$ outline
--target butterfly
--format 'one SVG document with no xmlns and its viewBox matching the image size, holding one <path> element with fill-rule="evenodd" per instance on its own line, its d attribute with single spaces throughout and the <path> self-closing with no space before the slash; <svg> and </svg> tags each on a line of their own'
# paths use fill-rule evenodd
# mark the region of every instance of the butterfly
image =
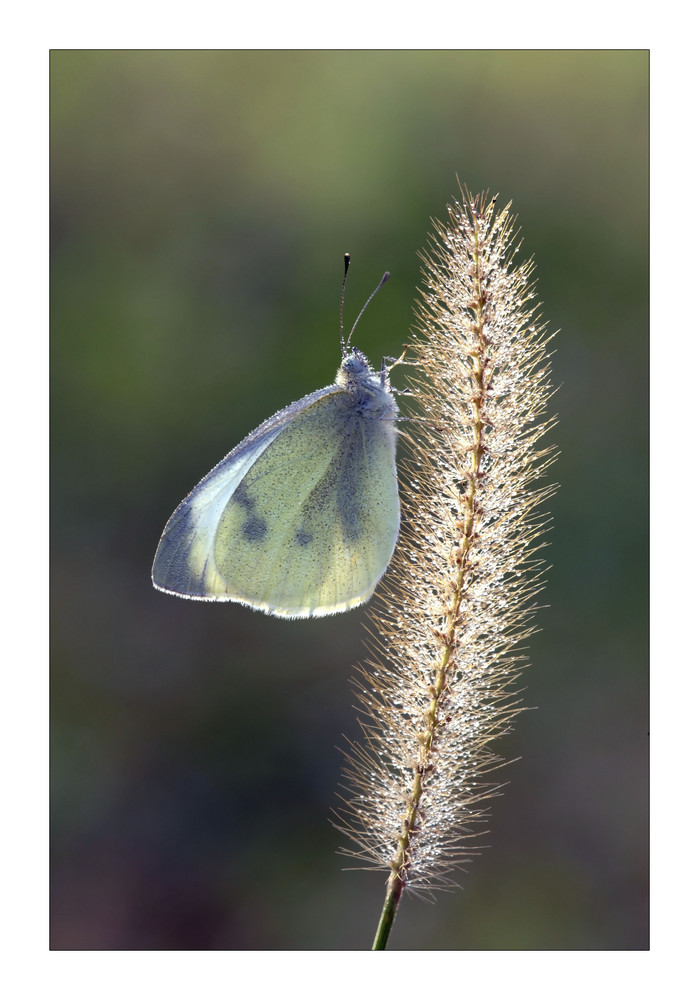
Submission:
<svg viewBox="0 0 699 1000">
<path fill-rule="evenodd" d="M 151 578 L 156 589 L 185 598 L 238 602 L 283 618 L 312 618 L 349 610 L 368 601 L 391 560 L 399 531 L 400 511 L 396 465 L 397 408 L 385 359 L 379 372 L 374 371 L 363 353 L 349 344 L 356 322 L 346 342 L 341 332 L 342 361 L 334 383 L 294 402 L 262 423 L 215 466 L 179 505 L 166 524 L 155 555 Z M 350 258 L 346 253 L 341 304 Z M 357 317 L 388 278 L 388 271 Z"/>
</svg>

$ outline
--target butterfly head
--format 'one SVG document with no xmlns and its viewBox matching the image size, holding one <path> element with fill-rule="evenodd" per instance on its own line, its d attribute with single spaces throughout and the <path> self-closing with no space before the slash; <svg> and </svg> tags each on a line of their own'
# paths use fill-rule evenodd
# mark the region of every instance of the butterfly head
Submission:
<svg viewBox="0 0 699 1000">
<path fill-rule="evenodd" d="M 361 376 L 370 372 L 371 368 L 367 357 L 360 351 L 356 347 L 352 347 L 343 358 L 340 370 L 351 378 Z"/>
</svg>

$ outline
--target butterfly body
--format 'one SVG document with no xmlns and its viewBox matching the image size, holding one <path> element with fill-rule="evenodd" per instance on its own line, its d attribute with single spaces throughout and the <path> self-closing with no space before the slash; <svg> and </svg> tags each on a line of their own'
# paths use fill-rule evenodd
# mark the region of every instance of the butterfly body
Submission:
<svg viewBox="0 0 699 1000">
<path fill-rule="evenodd" d="M 316 617 L 347 610 L 368 601 L 390 560 L 397 540 L 400 517 L 395 460 L 397 407 L 385 371 L 375 373 L 362 353 L 355 348 L 345 354 L 334 384 L 304 397 L 266 420 L 225 457 L 180 504 L 167 523 L 156 553 L 152 576 L 155 588 L 191 599 L 236 601 L 281 617 Z"/>
</svg>

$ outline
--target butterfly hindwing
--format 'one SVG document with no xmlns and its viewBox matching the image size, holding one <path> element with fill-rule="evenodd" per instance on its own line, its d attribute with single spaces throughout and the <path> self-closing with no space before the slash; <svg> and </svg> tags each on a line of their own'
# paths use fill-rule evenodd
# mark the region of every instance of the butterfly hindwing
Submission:
<svg viewBox="0 0 699 1000">
<path fill-rule="evenodd" d="M 232 599 L 288 617 L 333 613 L 360 604 L 368 598 L 385 569 L 394 548 L 399 522 L 393 421 L 374 411 L 369 414 L 357 404 L 356 396 L 336 385 L 312 394 L 271 418 L 232 452 L 196 487 L 168 522 L 154 564 L 154 582 L 162 589 L 200 599 Z"/>
</svg>

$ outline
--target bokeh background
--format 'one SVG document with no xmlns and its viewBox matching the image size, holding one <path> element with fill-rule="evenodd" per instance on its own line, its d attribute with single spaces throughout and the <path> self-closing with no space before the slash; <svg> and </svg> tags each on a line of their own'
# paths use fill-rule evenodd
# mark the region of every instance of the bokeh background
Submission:
<svg viewBox="0 0 699 1000">
<path fill-rule="evenodd" d="M 460 879 L 463 889 L 431 903 L 405 898 L 390 941 L 393 949 L 643 949 L 647 947 L 648 519 L 648 53 L 641 51 L 54 51 L 51 56 L 52 800 L 52 948 L 57 949 L 364 949 L 370 945 L 385 891 L 381 873 L 343 871 L 342 838 L 328 822 L 338 793 L 343 738 L 359 734 L 349 676 L 363 654 L 364 610 L 314 622 L 283 622 L 238 606 L 181 601 L 152 590 L 149 568 L 164 521 L 191 487 L 257 423 L 291 401 L 333 380 L 339 357 L 338 307 L 343 251 L 353 252 L 346 311 L 351 321 L 386 268 L 393 278 L 372 304 L 354 337 L 373 362 L 399 351 L 409 327 L 428 227 L 464 183 L 514 201 L 550 327 L 560 330 L 554 360 L 558 494 L 550 504 L 555 520 L 541 632 L 531 641 L 525 713 L 499 749 L 512 762 L 504 795 L 494 801 L 483 853 Z"/>
</svg>

